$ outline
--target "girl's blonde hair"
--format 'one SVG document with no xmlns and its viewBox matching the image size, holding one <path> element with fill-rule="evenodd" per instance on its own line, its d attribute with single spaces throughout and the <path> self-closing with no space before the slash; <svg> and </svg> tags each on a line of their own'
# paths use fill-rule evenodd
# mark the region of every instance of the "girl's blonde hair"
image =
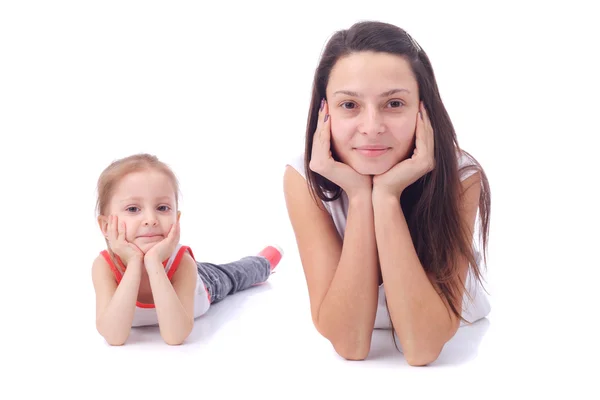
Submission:
<svg viewBox="0 0 600 400">
<path fill-rule="evenodd" d="M 149 170 L 157 170 L 166 174 L 173 185 L 175 193 L 176 206 L 178 207 L 179 199 L 179 183 L 177 178 L 170 167 L 153 155 L 143 153 L 126 157 L 112 162 L 101 174 L 97 183 L 97 194 L 96 211 L 97 215 L 106 215 L 106 210 L 117 185 L 123 177 L 131 173 Z"/>
</svg>

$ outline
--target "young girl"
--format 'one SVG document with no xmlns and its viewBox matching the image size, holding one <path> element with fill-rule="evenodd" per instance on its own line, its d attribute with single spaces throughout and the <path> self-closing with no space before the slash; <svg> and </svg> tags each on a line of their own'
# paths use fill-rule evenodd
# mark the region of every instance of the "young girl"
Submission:
<svg viewBox="0 0 600 400">
<path fill-rule="evenodd" d="M 289 217 L 294 231 L 307 282 L 313 321 L 318 331 L 331 342 L 337 353 L 346 359 L 361 360 L 368 356 L 373 328 L 392 328 L 409 365 L 425 365 L 436 360 L 444 345 L 465 321 L 474 322 L 486 316 L 491 310 L 481 284 L 480 253 L 473 245 L 476 217 L 479 210 L 484 254 L 487 243 L 490 202 L 488 182 L 485 173 L 475 160 L 459 148 L 454 129 L 440 96 L 432 67 L 426 53 L 404 30 L 389 24 L 377 22 L 362 22 L 334 34 L 327 44 L 315 73 L 307 125 L 305 152 L 285 169 L 284 188 Z"/>
<path fill-rule="evenodd" d="M 161 336 L 167 344 L 174 345 L 181 344 L 191 332 L 195 319 L 207 312 L 211 304 L 222 300 L 229 295 L 266 281 L 283 256 L 278 246 L 268 246 L 256 256 L 249 256 L 228 264 L 218 265 L 196 261 L 191 248 L 179 243 L 180 233 L 178 201 L 179 188 L 177 179 L 169 167 L 151 155 L 141 154 L 128 157 L 114 162 L 103 171 L 98 181 L 98 198 L 97 203 L 98 223 L 107 243 L 107 249 L 102 251 L 93 263 L 92 274 L 96 297 L 96 325 L 99 332 L 110 345 L 121 345 L 125 343 L 132 327 L 158 324 Z"/>
</svg>

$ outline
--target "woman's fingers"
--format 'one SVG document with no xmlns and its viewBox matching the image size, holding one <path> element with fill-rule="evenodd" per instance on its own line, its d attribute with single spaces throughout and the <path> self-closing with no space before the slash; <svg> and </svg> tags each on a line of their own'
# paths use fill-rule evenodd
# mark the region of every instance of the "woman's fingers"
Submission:
<svg viewBox="0 0 600 400">
<path fill-rule="evenodd" d="M 313 137 L 313 142 L 311 160 L 311 169 L 316 172 L 321 173 L 325 173 L 328 163 L 332 159 L 331 155 L 330 134 L 331 126 L 327 101 L 323 101 L 319 114 L 319 121 Z"/>
</svg>

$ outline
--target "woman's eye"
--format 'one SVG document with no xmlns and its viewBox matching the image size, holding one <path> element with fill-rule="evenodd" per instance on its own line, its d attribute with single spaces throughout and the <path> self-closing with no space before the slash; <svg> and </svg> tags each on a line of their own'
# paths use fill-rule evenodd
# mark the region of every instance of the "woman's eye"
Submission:
<svg viewBox="0 0 600 400">
<path fill-rule="evenodd" d="M 392 106 L 394 108 L 400 107 L 402 106 L 402 102 L 401 102 L 397 100 L 390 101 L 390 106 Z"/>
<path fill-rule="evenodd" d="M 355 104 L 351 102 L 346 102 L 342 103 L 342 108 L 348 109 L 352 109 L 355 108 Z"/>
</svg>

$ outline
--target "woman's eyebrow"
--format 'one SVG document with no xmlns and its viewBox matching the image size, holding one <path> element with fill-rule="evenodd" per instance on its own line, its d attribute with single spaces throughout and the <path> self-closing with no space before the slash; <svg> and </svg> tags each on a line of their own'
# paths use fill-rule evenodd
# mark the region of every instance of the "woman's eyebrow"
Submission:
<svg viewBox="0 0 600 400">
<path fill-rule="evenodd" d="M 401 92 L 405 92 L 409 94 L 411 92 L 407 89 L 403 88 L 397 88 L 386 91 L 380 94 L 380 97 L 386 97 Z M 354 91 L 344 90 L 340 90 L 335 92 L 334 91 L 334 95 L 341 94 L 343 94 L 354 97 L 362 97 L 362 94 L 358 92 Z"/>
</svg>

